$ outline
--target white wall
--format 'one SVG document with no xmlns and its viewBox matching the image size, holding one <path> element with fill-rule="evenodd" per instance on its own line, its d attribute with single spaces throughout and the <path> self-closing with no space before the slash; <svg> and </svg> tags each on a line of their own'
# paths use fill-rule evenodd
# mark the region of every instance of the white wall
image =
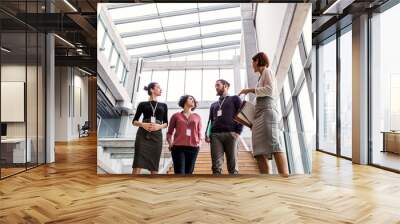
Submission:
<svg viewBox="0 0 400 224">
<path fill-rule="evenodd" d="M 258 50 L 264 52 L 269 56 L 271 66 L 273 64 L 273 60 L 275 56 L 276 48 L 278 44 L 282 26 L 287 6 L 287 3 L 276 3 L 272 4 L 268 3 L 259 3 L 258 5 L 256 17 L 256 29 L 258 44 Z"/>
<path fill-rule="evenodd" d="M 56 77 L 55 108 L 56 131 L 55 136 L 55 141 L 67 141 L 79 138 L 78 128 L 78 124 L 83 125 L 85 121 L 88 121 L 88 78 L 82 74 L 79 70 L 68 67 L 56 67 Z M 82 110 L 80 114 L 80 109 Z"/>
</svg>

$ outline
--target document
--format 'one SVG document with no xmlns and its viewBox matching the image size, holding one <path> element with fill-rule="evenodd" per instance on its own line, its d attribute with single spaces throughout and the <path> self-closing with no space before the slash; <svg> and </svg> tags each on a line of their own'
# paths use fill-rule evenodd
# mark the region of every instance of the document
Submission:
<svg viewBox="0 0 400 224">
<path fill-rule="evenodd" d="M 255 115 L 255 105 L 247 101 L 243 101 L 241 108 L 237 115 L 235 117 L 235 121 L 250 128 L 252 127 Z"/>
</svg>

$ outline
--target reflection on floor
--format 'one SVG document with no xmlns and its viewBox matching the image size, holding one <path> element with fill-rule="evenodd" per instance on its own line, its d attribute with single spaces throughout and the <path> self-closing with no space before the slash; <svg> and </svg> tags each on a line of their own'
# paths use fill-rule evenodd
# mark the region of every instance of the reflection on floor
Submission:
<svg viewBox="0 0 400 224">
<path fill-rule="evenodd" d="M 23 167 L 17 167 L 15 168 L 1 168 L 1 178 L 2 178 L 15 174 L 19 172 L 21 172 L 25 170 L 25 167 L 21 168 Z"/>
<path fill-rule="evenodd" d="M 373 167 L 353 164 L 349 161 L 318 152 L 313 153 L 313 175 L 296 175 L 288 178 L 266 175 L 257 176 L 191 177 L 177 177 L 173 175 L 162 175 L 155 177 L 135 177 L 128 175 L 96 175 L 96 138 L 86 138 L 79 141 L 64 145 L 58 144 L 56 150 L 56 163 L 42 166 L 0 181 L 0 223 L 386 223 L 398 223 L 400 219 L 400 200 L 393 200 L 400 197 L 400 175 Z"/>
<path fill-rule="evenodd" d="M 395 153 L 387 152 L 375 151 L 373 157 L 373 162 L 374 164 L 386 167 L 400 171 L 400 155 Z"/>
<path fill-rule="evenodd" d="M 1 170 L 1 178 L 3 178 L 7 177 L 11 175 L 17 174 L 17 173 L 25 171 L 27 169 L 29 169 L 37 166 L 37 164 L 35 163 L 27 163 L 26 165 L 24 164 L 4 164 L 3 162 Z"/>
</svg>

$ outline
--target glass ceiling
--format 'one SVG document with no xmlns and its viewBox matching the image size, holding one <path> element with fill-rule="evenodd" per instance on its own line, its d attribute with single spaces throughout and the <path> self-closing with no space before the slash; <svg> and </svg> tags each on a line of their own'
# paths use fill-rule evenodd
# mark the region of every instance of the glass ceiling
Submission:
<svg viewBox="0 0 400 224">
<path fill-rule="evenodd" d="M 139 57 L 150 58 L 172 57 L 179 55 L 202 54 L 209 51 L 216 51 L 226 48 L 239 48 L 240 44 L 242 29 L 240 3 L 150 3 L 146 4 L 142 3 L 133 3 L 120 5 L 116 4 L 107 4 L 107 9 L 111 17 L 110 19 L 116 26 L 118 32 L 127 48 L 130 55 Z"/>
</svg>

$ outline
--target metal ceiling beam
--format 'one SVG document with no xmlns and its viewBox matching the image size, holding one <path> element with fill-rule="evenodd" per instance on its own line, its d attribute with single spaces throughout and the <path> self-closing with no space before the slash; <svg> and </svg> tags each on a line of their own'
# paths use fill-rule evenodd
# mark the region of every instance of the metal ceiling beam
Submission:
<svg viewBox="0 0 400 224">
<path fill-rule="evenodd" d="M 192 14 L 211 11 L 226 9 L 239 7 L 241 3 L 230 3 L 228 4 L 224 4 L 215 6 L 211 6 L 202 8 L 196 8 L 183 10 L 179 11 L 175 11 L 163 13 L 159 13 L 142 16 L 136 17 L 132 17 L 120 19 L 113 20 L 113 21 L 116 25 L 128 23 L 137 22 L 148 20 L 165 18 L 170 17 L 183 15 Z"/>
<path fill-rule="evenodd" d="M 148 58 L 145 59 L 149 60 L 155 60 L 165 58 L 167 58 L 171 56 L 173 57 L 188 56 L 195 54 L 204 53 L 214 52 L 216 51 L 223 50 L 240 49 L 240 45 L 234 45 L 225 47 L 217 48 L 213 48 L 201 50 L 192 51 L 180 53 L 171 54 L 167 55 L 159 56 Z"/>
<path fill-rule="evenodd" d="M 147 47 L 158 45 L 159 45 L 182 42 L 186 41 L 202 39 L 215 37 L 228 35 L 239 34 L 241 33 L 241 29 L 233 29 L 235 30 L 230 30 L 217 32 L 209 33 L 204 35 L 198 34 L 199 35 L 194 35 L 168 40 L 164 40 L 145 42 L 146 43 L 132 44 L 126 45 L 127 50 L 128 49 L 133 49 Z"/>
<path fill-rule="evenodd" d="M 190 23 L 178 25 L 163 27 L 151 29 L 147 29 L 138 31 L 128 32 L 121 33 L 121 38 L 125 38 L 130 37 L 143 35 L 156 33 L 163 32 L 173 31 L 182 29 L 193 28 L 203 26 L 214 25 L 218 24 L 234 22 L 241 21 L 241 17 L 239 16 L 237 17 L 233 17 L 221 19 L 209 20 L 211 21 L 206 21 L 199 23 Z"/>
<path fill-rule="evenodd" d="M 140 57 L 145 58 L 161 56 L 174 54 L 187 52 L 192 51 L 196 51 L 206 49 L 214 48 L 218 48 L 228 46 L 236 45 L 240 45 L 240 41 L 227 41 L 229 42 L 224 42 L 216 44 L 201 46 L 194 47 L 181 49 L 176 50 L 172 51 L 165 51 L 155 52 L 147 54 L 135 55 L 131 55 L 131 57 Z"/>
</svg>

